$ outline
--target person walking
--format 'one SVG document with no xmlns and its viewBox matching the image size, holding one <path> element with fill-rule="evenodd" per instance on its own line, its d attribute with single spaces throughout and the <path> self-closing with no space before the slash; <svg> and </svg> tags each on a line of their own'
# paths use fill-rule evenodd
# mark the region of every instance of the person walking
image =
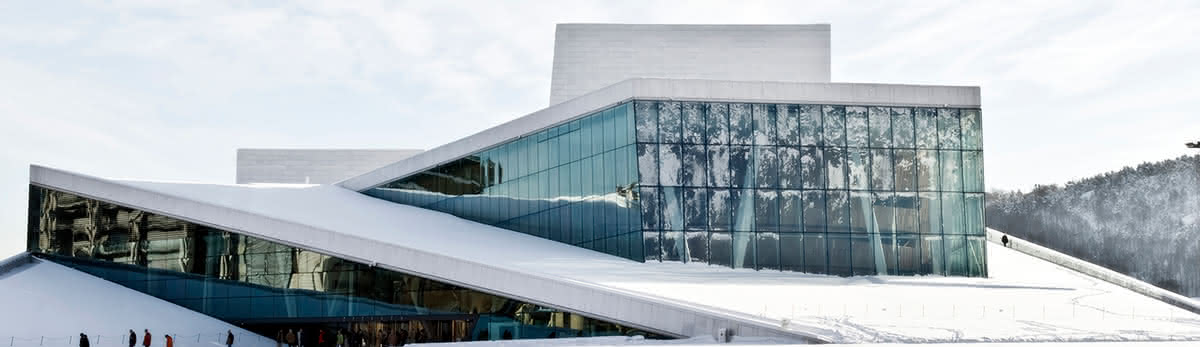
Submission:
<svg viewBox="0 0 1200 347">
<path fill-rule="evenodd" d="M 296 345 L 296 336 L 293 330 L 289 329 L 286 335 L 286 340 L 289 347 L 295 347 Z"/>
<path fill-rule="evenodd" d="M 88 339 L 87 335 L 83 333 L 80 333 L 79 343 L 79 347 L 90 347 L 90 342 Z"/>
<path fill-rule="evenodd" d="M 144 329 L 144 335 L 142 345 L 145 347 L 150 347 L 152 343 L 151 337 L 151 333 L 149 333 L 148 329 Z"/>
<path fill-rule="evenodd" d="M 345 347 L 344 342 L 345 344 L 345 337 L 343 333 L 343 330 L 339 329 L 336 336 L 336 347 Z"/>
<path fill-rule="evenodd" d="M 1006 234 L 1004 235 L 1002 235 L 1001 241 L 1004 247 L 1009 247 L 1009 239 Z"/>
<path fill-rule="evenodd" d="M 302 347 L 306 345 L 306 341 L 304 339 L 304 332 L 303 328 L 299 328 L 297 332 L 296 337 L 296 341 L 298 346 Z"/>
<path fill-rule="evenodd" d="M 325 329 L 320 329 L 319 331 L 318 329 L 317 345 L 315 346 L 320 347 L 326 347 L 325 344 L 326 343 L 325 336 Z"/>
<path fill-rule="evenodd" d="M 276 347 L 281 347 L 284 342 L 285 336 L 281 328 L 280 330 L 278 330 L 276 335 L 275 338 L 276 343 Z"/>
<path fill-rule="evenodd" d="M 136 345 L 137 339 L 136 333 L 131 329 L 129 330 L 128 347 L 133 347 Z"/>
<path fill-rule="evenodd" d="M 390 346 L 399 346 L 398 341 L 398 334 L 393 330 L 394 331 L 389 331 L 387 337 L 387 345 Z"/>
<path fill-rule="evenodd" d="M 227 347 L 232 347 L 232 346 L 234 342 L 234 336 L 231 331 L 232 330 L 227 330 L 227 336 L 225 344 L 226 342 Z"/>
<path fill-rule="evenodd" d="M 173 345 L 174 340 L 172 336 L 168 334 L 166 334 L 165 337 L 166 342 L 166 346 L 164 347 L 174 347 L 174 343 Z"/>
</svg>

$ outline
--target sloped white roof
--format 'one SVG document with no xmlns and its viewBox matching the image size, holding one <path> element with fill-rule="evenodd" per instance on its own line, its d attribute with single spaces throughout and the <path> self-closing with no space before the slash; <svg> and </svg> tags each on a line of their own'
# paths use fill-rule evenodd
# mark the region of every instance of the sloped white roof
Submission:
<svg viewBox="0 0 1200 347">
<path fill-rule="evenodd" d="M 149 329 L 155 346 L 163 346 L 167 334 L 174 336 L 178 347 L 223 345 L 226 332 L 231 330 L 235 335 L 236 346 L 274 346 L 274 341 L 208 316 L 65 266 L 20 254 L 2 262 L 18 262 L 12 266 L 1 266 L 6 269 L 0 272 L 0 336 L 5 346 L 77 346 L 79 333 L 86 333 L 92 346 L 123 346 L 131 329 L 137 333 L 140 346 L 143 329 Z"/>
<path fill-rule="evenodd" d="M 1200 339 L 1200 316 L 1125 289 L 993 244 L 988 249 L 990 278 L 868 276 L 847 278 L 775 271 L 738 270 L 700 264 L 637 262 L 473 222 L 441 213 L 384 201 L 335 186 L 283 185 L 235 185 L 109 180 L 35 167 L 30 174 L 34 183 L 270 239 L 399 270 L 676 335 L 691 336 L 710 334 L 717 325 L 732 324 L 746 335 L 771 335 L 787 332 L 831 342 L 1068 341 Z"/>
</svg>

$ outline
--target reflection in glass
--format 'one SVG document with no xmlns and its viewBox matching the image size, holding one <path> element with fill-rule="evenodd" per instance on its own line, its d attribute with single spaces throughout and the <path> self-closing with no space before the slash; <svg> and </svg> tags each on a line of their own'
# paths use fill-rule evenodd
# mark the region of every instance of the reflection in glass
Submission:
<svg viewBox="0 0 1200 347">
<path fill-rule="evenodd" d="M 38 256 L 271 337 L 280 324 L 301 325 L 309 329 L 336 329 L 356 324 L 409 329 L 413 337 L 419 329 L 426 329 L 431 342 L 441 342 L 502 339 L 501 334 L 489 334 L 484 331 L 504 331 L 514 339 L 543 338 L 550 336 L 590 336 L 648 334 L 637 329 L 508 298 L 314 252 L 54 190 L 30 186 L 31 201 L 37 202 L 31 216 L 30 252 Z"/>
</svg>

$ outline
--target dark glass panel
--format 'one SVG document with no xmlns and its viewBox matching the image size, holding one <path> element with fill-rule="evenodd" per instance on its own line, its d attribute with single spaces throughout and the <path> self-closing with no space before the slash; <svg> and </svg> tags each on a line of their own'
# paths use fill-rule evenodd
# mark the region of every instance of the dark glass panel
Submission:
<svg viewBox="0 0 1200 347">
<path fill-rule="evenodd" d="M 682 142 L 692 144 L 704 144 L 706 124 L 704 108 L 703 104 L 691 102 L 682 103 L 683 123 L 683 129 Z"/>
<path fill-rule="evenodd" d="M 803 187 L 802 162 L 800 149 L 796 147 L 778 147 L 779 171 L 779 187 L 786 189 L 799 189 Z"/>
<path fill-rule="evenodd" d="M 765 104 L 755 104 L 751 106 L 753 122 L 753 144 L 758 145 L 775 145 L 777 141 L 777 119 L 774 106 Z"/>
<path fill-rule="evenodd" d="M 780 104 L 776 105 L 769 105 L 775 109 L 777 125 L 776 127 L 777 135 L 777 143 L 781 145 L 789 145 L 793 146 L 800 145 L 799 139 L 800 127 L 799 119 L 797 113 L 799 109 L 798 105 L 793 105 Z"/>
<path fill-rule="evenodd" d="M 841 106 L 823 106 L 822 111 L 823 145 L 828 146 L 846 146 L 846 115 L 845 108 Z"/>
<path fill-rule="evenodd" d="M 797 105 L 799 144 L 806 146 L 819 146 L 824 145 L 823 137 L 822 118 L 821 106 L 816 105 Z"/>
<path fill-rule="evenodd" d="M 772 232 L 760 232 L 756 233 L 756 246 L 755 244 L 756 260 L 756 265 L 758 269 L 772 269 L 776 270 L 780 269 L 779 258 L 779 254 L 780 250 L 779 245 L 779 234 Z"/>
<path fill-rule="evenodd" d="M 868 147 L 868 121 L 867 108 L 858 106 L 849 106 L 845 108 L 846 118 L 846 136 L 847 146 L 862 148 Z"/>
<path fill-rule="evenodd" d="M 729 117 L 730 143 L 740 145 L 749 145 L 753 143 L 753 118 L 751 112 L 751 106 L 747 104 L 729 104 Z"/>
<path fill-rule="evenodd" d="M 711 144 L 729 144 L 729 113 L 728 104 L 720 103 L 709 103 L 705 105 L 706 113 L 706 117 L 705 121 L 706 125 L 706 143 Z"/>
<path fill-rule="evenodd" d="M 755 186 L 759 188 L 775 188 L 779 186 L 779 160 L 776 152 L 776 148 L 771 146 L 754 146 L 753 149 L 754 176 Z"/>
<path fill-rule="evenodd" d="M 756 234 L 753 232 L 740 232 L 736 231 L 732 233 L 733 263 L 732 267 L 737 268 L 743 268 L 756 269 L 756 254 L 755 250 L 756 242 Z"/>
<path fill-rule="evenodd" d="M 679 102 L 658 102 L 659 128 L 659 137 L 658 141 L 661 143 L 679 143 L 682 139 L 682 117 L 681 106 Z"/>
</svg>

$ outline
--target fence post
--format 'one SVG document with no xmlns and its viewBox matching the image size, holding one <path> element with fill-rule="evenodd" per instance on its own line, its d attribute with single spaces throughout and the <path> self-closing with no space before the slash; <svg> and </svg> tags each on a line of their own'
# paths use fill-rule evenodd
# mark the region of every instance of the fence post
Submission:
<svg viewBox="0 0 1200 347">
<path fill-rule="evenodd" d="M 44 336 L 42 336 L 40 337 L 39 346 L 40 346 L 44 344 Z"/>
</svg>

